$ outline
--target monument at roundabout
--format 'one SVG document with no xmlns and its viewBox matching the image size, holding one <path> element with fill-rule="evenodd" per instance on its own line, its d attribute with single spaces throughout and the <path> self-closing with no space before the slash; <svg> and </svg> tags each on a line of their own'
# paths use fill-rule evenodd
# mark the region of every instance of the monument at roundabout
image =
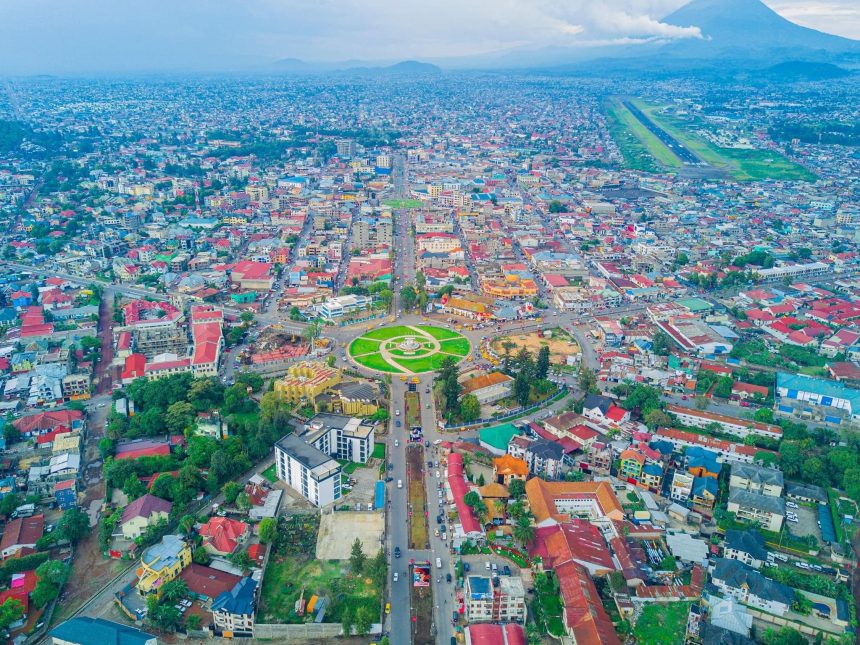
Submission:
<svg viewBox="0 0 860 645">
<path fill-rule="evenodd" d="M 356 364 L 375 371 L 394 374 L 418 374 L 437 370 L 447 356 L 458 362 L 467 357 L 471 351 L 471 345 L 463 335 L 455 331 L 432 325 L 393 325 L 369 330 L 351 342 L 348 348 L 349 356 Z"/>
</svg>

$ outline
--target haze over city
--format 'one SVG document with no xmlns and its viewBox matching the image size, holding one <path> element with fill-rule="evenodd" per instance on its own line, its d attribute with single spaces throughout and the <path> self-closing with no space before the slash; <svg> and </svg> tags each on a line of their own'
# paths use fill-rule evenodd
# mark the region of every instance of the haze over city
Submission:
<svg viewBox="0 0 860 645">
<path fill-rule="evenodd" d="M 18 74 L 129 71 L 214 71 L 263 70 L 280 59 L 297 58 L 307 61 L 365 61 L 390 63 L 413 58 L 426 59 L 444 66 L 469 67 L 473 56 L 522 49 L 530 50 L 553 46 L 584 46 L 639 43 L 656 39 L 685 39 L 702 37 L 697 25 L 671 25 L 661 20 L 684 4 L 684 0 L 611 0 L 597 3 L 584 0 L 438 0 L 434 2 L 403 2 L 396 0 L 304 1 L 263 0 L 255 2 L 187 0 L 179 3 L 156 0 L 142 3 L 106 0 L 76 0 L 69 2 L 35 0 L 23 3 L 8 0 L 0 4 L 0 72 Z M 860 7 L 851 0 L 768 0 L 768 5 L 787 18 L 805 26 L 851 38 L 860 38 Z"/>
</svg>

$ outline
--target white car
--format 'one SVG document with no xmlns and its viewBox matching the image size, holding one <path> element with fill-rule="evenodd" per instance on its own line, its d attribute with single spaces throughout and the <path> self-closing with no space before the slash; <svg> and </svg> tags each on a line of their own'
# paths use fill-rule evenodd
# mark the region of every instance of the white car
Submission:
<svg viewBox="0 0 860 645">
<path fill-rule="evenodd" d="M 394 445 L 395 447 L 399 447 L 399 440 L 397 439 L 394 440 Z"/>
<path fill-rule="evenodd" d="M 398 582 L 399 578 L 399 576 L 398 572 L 394 572 L 393 575 L 393 579 L 392 577 L 393 582 Z"/>
<path fill-rule="evenodd" d="M 786 503 L 786 507 L 795 509 L 798 508 L 798 504 L 795 503 L 790 501 L 787 501 Z"/>
</svg>

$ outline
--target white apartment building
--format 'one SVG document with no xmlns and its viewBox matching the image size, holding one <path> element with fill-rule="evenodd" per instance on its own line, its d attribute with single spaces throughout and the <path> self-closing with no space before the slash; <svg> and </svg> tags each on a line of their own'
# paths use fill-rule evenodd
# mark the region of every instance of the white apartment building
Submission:
<svg viewBox="0 0 860 645">
<path fill-rule="evenodd" d="M 277 477 L 317 507 L 322 507 L 337 501 L 341 496 L 341 466 L 336 460 L 295 435 L 291 434 L 284 437 L 275 444 Z"/>
</svg>

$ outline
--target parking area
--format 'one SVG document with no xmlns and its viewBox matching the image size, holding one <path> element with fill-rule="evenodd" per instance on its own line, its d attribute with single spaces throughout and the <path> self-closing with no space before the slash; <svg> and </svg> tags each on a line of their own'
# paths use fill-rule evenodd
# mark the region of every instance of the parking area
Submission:
<svg viewBox="0 0 860 645">
<path fill-rule="evenodd" d="M 316 559 L 321 560 L 346 560 L 350 557 L 352 545 L 356 537 L 360 539 L 365 555 L 371 558 L 375 556 L 382 545 L 384 530 L 384 516 L 382 511 L 363 512 L 347 511 L 322 514 L 316 548 Z"/>
<path fill-rule="evenodd" d="M 801 537 L 811 535 L 821 541 L 821 532 L 818 523 L 818 512 L 817 508 L 809 507 L 799 503 L 797 508 L 786 507 L 786 523 L 790 532 L 794 535 Z M 797 522 L 788 521 L 788 513 L 795 513 L 797 516 Z"/>
<path fill-rule="evenodd" d="M 356 468 L 352 473 L 347 475 L 352 482 L 352 487 L 350 491 L 344 494 L 339 503 L 352 505 L 361 504 L 366 509 L 368 504 L 373 504 L 375 495 L 375 484 L 379 477 L 379 471 L 375 468 L 363 467 Z"/>
<path fill-rule="evenodd" d="M 500 575 L 504 575 L 504 566 L 508 567 L 511 575 L 520 575 L 520 569 L 510 561 L 493 554 L 476 554 L 472 555 L 467 555 L 462 557 L 463 562 L 470 564 L 470 572 L 466 575 L 490 575 L 492 570 L 492 565 L 495 564 Z M 490 569 L 487 568 L 487 563 L 490 563 Z"/>
</svg>

